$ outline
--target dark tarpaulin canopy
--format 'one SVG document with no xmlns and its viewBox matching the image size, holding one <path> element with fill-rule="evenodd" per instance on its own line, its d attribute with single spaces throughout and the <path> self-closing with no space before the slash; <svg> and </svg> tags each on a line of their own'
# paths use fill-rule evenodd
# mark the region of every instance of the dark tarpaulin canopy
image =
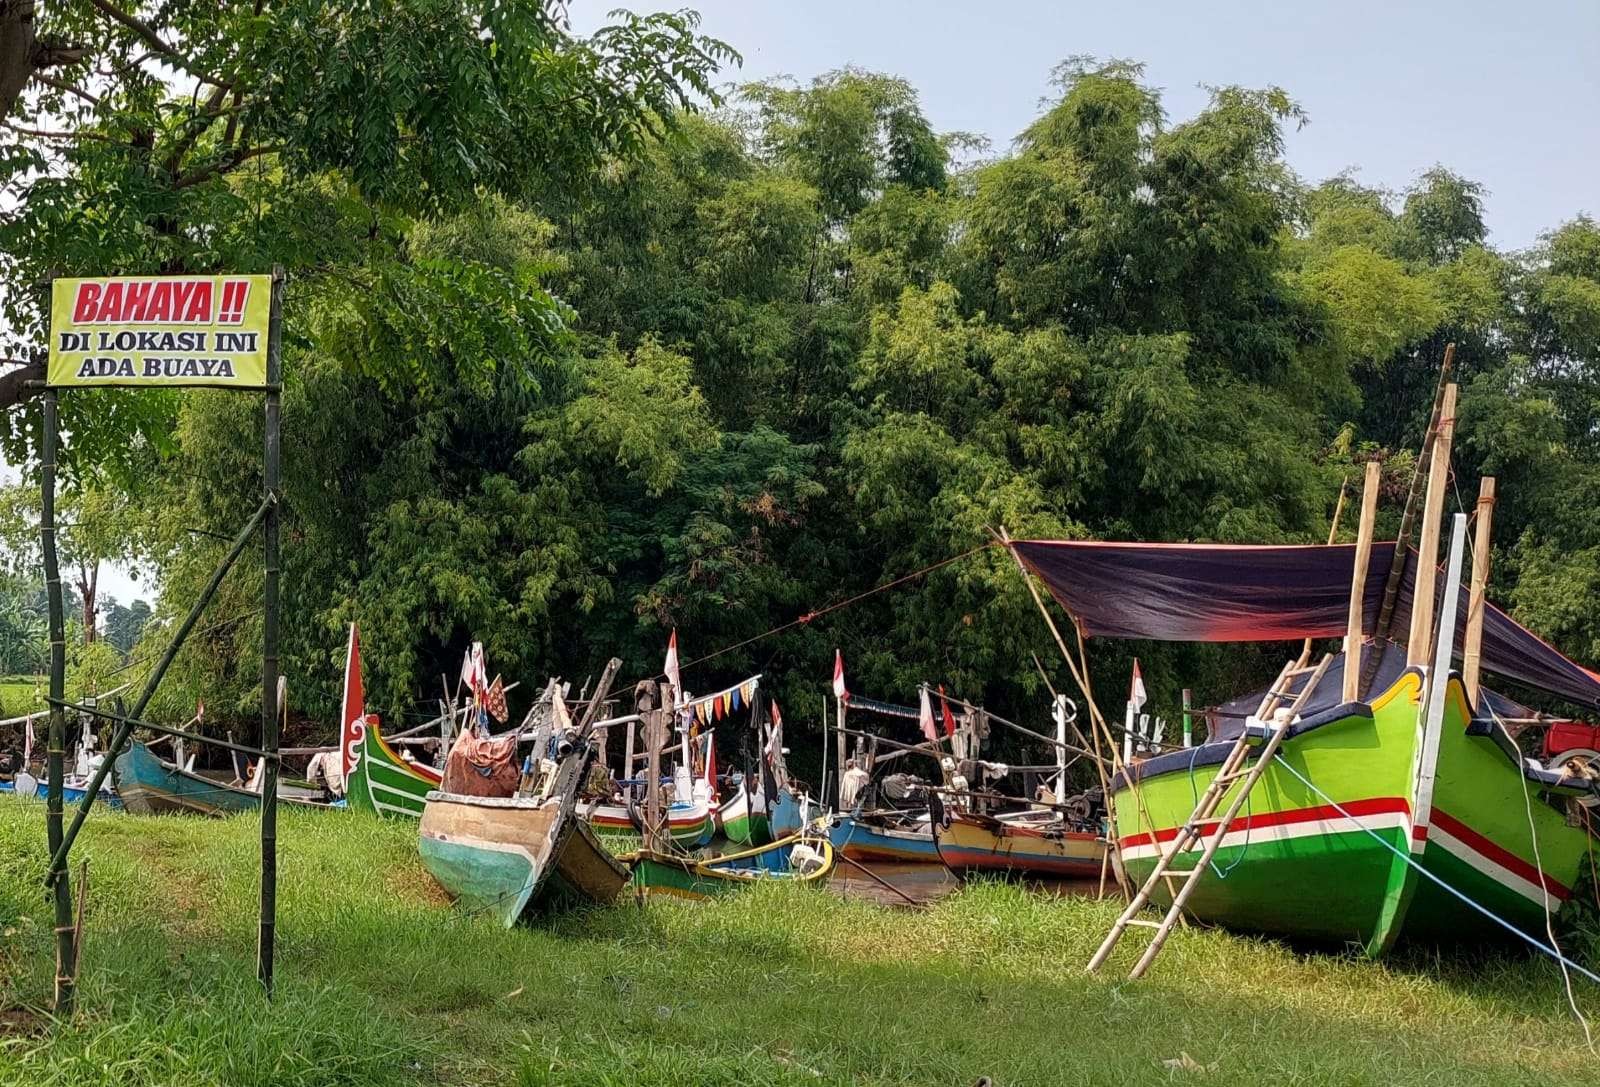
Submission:
<svg viewBox="0 0 1600 1087">
<path fill-rule="evenodd" d="M 1355 545 L 1299 546 L 1131 543 L 1029 540 L 1012 543 L 1018 555 L 1044 581 L 1057 601 L 1073 615 L 1085 636 L 1182 641 L 1285 641 L 1310 637 L 1339 637 L 1345 634 Z M 1492 604 L 1485 604 L 1482 668 L 1586 706 L 1600 708 L 1600 676 L 1574 663 Z M 1364 634 L 1373 634 L 1395 543 L 1374 543 L 1364 589 Z M 1389 629 L 1390 640 L 1403 641 L 1410 622 L 1414 554 Z M 1459 657 L 1466 620 L 1465 585 L 1457 623 L 1456 653 Z"/>
</svg>

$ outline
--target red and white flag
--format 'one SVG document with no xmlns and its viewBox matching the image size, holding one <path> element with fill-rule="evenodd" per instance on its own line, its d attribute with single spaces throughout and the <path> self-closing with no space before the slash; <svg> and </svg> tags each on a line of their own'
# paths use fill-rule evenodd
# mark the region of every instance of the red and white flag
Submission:
<svg viewBox="0 0 1600 1087">
<path fill-rule="evenodd" d="M 1138 713 L 1147 700 L 1147 694 L 1137 657 L 1134 661 L 1128 702 L 1134 714 Z"/>
<path fill-rule="evenodd" d="M 921 693 L 919 721 L 922 733 L 927 741 L 935 744 L 940 737 L 936 728 L 928 687 L 922 686 Z"/>
<path fill-rule="evenodd" d="M 956 723 L 942 685 L 939 690 L 944 727 L 946 736 L 954 736 L 956 729 Z"/>
<path fill-rule="evenodd" d="M 681 692 L 681 684 L 678 649 L 676 629 L 674 628 L 670 636 L 664 666 L 664 673 L 673 689 L 674 705 Z"/>
<path fill-rule="evenodd" d="M 833 692 L 837 700 L 848 700 L 849 694 L 846 685 L 841 651 L 836 648 L 836 656 L 832 684 Z"/>
<path fill-rule="evenodd" d="M 364 690 L 357 625 L 352 621 L 348 642 L 341 715 L 341 773 L 347 781 L 359 761 L 366 728 L 366 715 L 364 707 Z M 203 716 L 203 703 L 199 712 Z"/>
<path fill-rule="evenodd" d="M 25 773 L 31 763 L 32 752 L 35 741 L 35 733 L 33 723 L 33 718 L 30 714 L 26 719 L 25 723 L 24 746 L 22 765 L 22 769 Z"/>
<path fill-rule="evenodd" d="M 464 656 L 460 679 L 472 696 L 475 704 L 487 685 L 486 666 L 481 642 L 474 642 Z"/>
</svg>

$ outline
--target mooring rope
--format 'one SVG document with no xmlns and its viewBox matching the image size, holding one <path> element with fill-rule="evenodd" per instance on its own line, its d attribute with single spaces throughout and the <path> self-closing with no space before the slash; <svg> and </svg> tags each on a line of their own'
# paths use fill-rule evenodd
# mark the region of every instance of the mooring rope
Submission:
<svg viewBox="0 0 1600 1087">
<path fill-rule="evenodd" d="M 1568 958 L 1557 949 L 1546 944 L 1489 910 L 1422 866 L 1406 852 L 1395 846 L 1369 827 L 1295 769 L 1280 755 L 1274 756 L 1282 767 L 1336 811 L 1385 848 L 1400 858 L 1422 875 L 1473 909 L 1532 946 L 1600 985 L 1600 976 Z"/>
</svg>

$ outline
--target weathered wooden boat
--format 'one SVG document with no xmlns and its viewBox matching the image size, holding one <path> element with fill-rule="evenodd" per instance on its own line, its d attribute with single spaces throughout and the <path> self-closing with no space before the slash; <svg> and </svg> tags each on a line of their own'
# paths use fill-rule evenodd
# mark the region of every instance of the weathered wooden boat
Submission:
<svg viewBox="0 0 1600 1087">
<path fill-rule="evenodd" d="M 1593 847 L 1582 807 L 1597 796 L 1593 779 L 1527 760 L 1508 733 L 1507 720 L 1530 720 L 1531 713 L 1480 685 L 1474 699 L 1450 662 L 1473 609 L 1481 616 L 1481 668 L 1558 698 L 1600 710 L 1600 676 L 1568 660 L 1487 601 L 1457 609 L 1464 517 L 1458 515 L 1437 635 L 1426 664 L 1407 663 L 1405 648 L 1385 642 L 1365 646 L 1371 672 L 1354 667 L 1347 688 L 1342 653 L 1315 670 L 1291 660 L 1273 686 L 1216 710 L 1208 742 L 1139 761 L 1112 781 L 1116 842 L 1122 867 L 1141 884 L 1186 823 L 1242 732 L 1263 739 L 1279 720 L 1290 722 L 1278 749 L 1192 888 L 1186 910 L 1197 918 L 1231 927 L 1384 953 L 1402 941 L 1451 942 L 1504 938 L 1514 928 L 1543 941 L 1547 920 L 1570 897 Z M 1028 541 L 1012 546 L 1089 635 L 1220 641 L 1280 640 L 1334 636 L 1350 621 L 1371 639 L 1395 545 L 1373 544 L 1369 579 L 1359 582 L 1352 547 L 1253 547 Z M 1201 826 L 1201 840 L 1177 855 L 1174 883 L 1185 882 L 1219 823 Z M 1402 580 L 1393 625 L 1406 630 L 1412 606 L 1414 571 Z M 1235 774 L 1224 797 L 1237 796 L 1246 775 Z M 1155 901 L 1170 904 L 1171 892 L 1157 880 Z"/>
<path fill-rule="evenodd" d="M 1093 878 L 1099 875 L 1106 860 L 1107 842 L 1101 833 L 1071 828 L 1059 814 L 1051 811 L 1029 811 L 992 815 L 963 811 L 942 805 L 933 811 L 932 832 L 938 857 L 953 874 L 963 878 L 976 875 L 992 875 L 1010 877 Z"/>
<path fill-rule="evenodd" d="M 715 815 L 708 798 L 698 798 L 693 801 L 672 803 L 667 810 L 667 827 L 669 836 L 679 846 L 685 848 L 699 848 L 711 843 L 716 833 Z M 639 835 L 640 821 L 635 811 L 626 805 L 614 803 L 601 803 L 585 809 L 587 820 L 601 833 Z"/>
<path fill-rule="evenodd" d="M 548 685 L 549 712 L 531 734 L 532 749 L 519 786 L 514 767 L 500 765 L 516 758 L 516 733 L 497 741 L 484 741 L 467 732 L 461 736 L 448 761 L 442 789 L 428 793 L 419 826 L 419 849 L 424 865 L 445 890 L 467 911 L 489 913 L 509 928 L 528 912 L 613 901 L 628 879 L 629 869 L 604 848 L 578 810 L 578 793 L 598 753 L 591 729 L 621 662 L 614 658 L 607 666 L 580 723 L 574 726 L 556 683 Z M 497 790 L 501 780 L 509 780 L 505 790 L 526 795 L 469 795 Z M 482 755 L 487 751 L 496 763 L 485 770 Z"/>
<path fill-rule="evenodd" d="M 718 828 L 727 840 L 738 844 L 755 845 L 765 844 L 771 840 L 766 798 L 759 783 L 753 796 L 748 790 L 746 781 L 741 778 L 735 787 L 733 794 L 717 810 Z"/>
<path fill-rule="evenodd" d="M 125 809 L 136 814 L 188 813 L 215 816 L 260 809 L 261 796 L 256 792 L 187 770 L 156 755 L 143 742 L 131 741 L 112 766 L 111 779 Z M 315 808 L 327 808 L 320 790 L 290 782 L 280 782 L 278 792 L 279 801 Z"/>
<path fill-rule="evenodd" d="M 467 796 L 436 791 L 428 794 L 421 818 L 419 848 L 424 865 L 445 890 L 466 910 L 492 915 L 508 928 L 531 909 L 553 909 L 612 902 L 629 879 L 629 869 L 602 846 L 590 827 L 559 797 L 496 798 Z"/>
<path fill-rule="evenodd" d="M 818 885 L 827 879 L 835 864 L 833 845 L 822 834 L 794 834 L 769 844 L 704 860 L 683 854 L 642 849 L 623 859 L 632 865 L 634 883 L 648 894 L 694 899 L 712 898 L 760 883 L 778 881 L 802 885 Z"/>
<path fill-rule="evenodd" d="M 925 814 L 876 812 L 844 814 L 820 813 L 810 801 L 795 794 L 791 786 L 781 785 L 771 812 L 770 823 L 774 836 L 784 837 L 798 833 L 814 820 L 822 820 L 834 851 L 846 859 L 906 863 L 941 863 L 932 835 L 930 818 Z"/>
</svg>

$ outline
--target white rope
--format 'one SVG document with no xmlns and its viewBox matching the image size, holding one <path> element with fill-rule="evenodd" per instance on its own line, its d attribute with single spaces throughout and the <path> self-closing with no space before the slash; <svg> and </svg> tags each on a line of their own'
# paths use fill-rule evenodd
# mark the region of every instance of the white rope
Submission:
<svg viewBox="0 0 1600 1087">
<path fill-rule="evenodd" d="M 1519 764 L 1518 774 L 1522 787 L 1535 867 L 1538 875 L 1545 913 L 1545 927 L 1551 946 L 1561 951 L 1554 932 L 1549 892 L 1545 879 L 1531 804 L 1531 794 L 1524 768 Z M 1562 973 L 1567 1001 L 1572 1012 L 1580 1024 L 1585 1036 L 1586 1044 L 1592 1054 L 1596 1051 L 1589 1023 L 1578 1007 L 1564 956 L 1557 956 Z M 1520 752 L 1513 738 L 1493 706 L 1486 704 L 1491 715 L 1514 751 Z"/>
<path fill-rule="evenodd" d="M 1369 827 L 1294 768 L 1279 752 L 1275 757 L 1280 765 L 1301 783 L 1315 793 L 1331 807 L 1419 873 L 1470 907 L 1537 949 L 1557 959 L 1600 986 L 1600 975 L 1565 957 L 1560 951 L 1545 944 L 1481 905 L 1422 866 L 1407 853 L 1395 846 Z"/>
</svg>

